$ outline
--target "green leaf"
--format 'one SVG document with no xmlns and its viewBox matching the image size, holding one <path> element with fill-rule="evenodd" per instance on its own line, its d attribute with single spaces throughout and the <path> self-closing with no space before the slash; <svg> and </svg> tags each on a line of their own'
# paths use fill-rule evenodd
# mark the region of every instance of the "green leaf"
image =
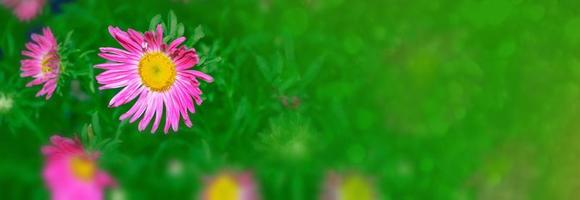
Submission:
<svg viewBox="0 0 580 200">
<path fill-rule="evenodd" d="M 68 32 L 65 38 L 64 43 L 65 46 L 69 46 L 72 42 L 71 37 L 72 39 L 72 34 L 75 32 L 72 30 Z"/>
<path fill-rule="evenodd" d="M 92 94 L 96 93 L 96 89 L 95 87 L 96 83 L 95 78 L 90 78 L 89 81 L 89 88 Z M 91 66 L 87 67 L 89 68 L 89 76 L 91 77 L 95 77 L 94 72 L 94 68 Z"/>
<path fill-rule="evenodd" d="M 93 143 L 95 140 L 95 135 L 91 124 L 90 123 L 87 127 L 87 131 L 86 129 L 87 134 L 87 138 L 90 143 Z"/>
<path fill-rule="evenodd" d="M 178 37 L 182 37 L 184 34 L 184 26 L 181 22 L 180 24 L 179 22 L 177 30 L 177 34 L 176 38 Z"/>
<path fill-rule="evenodd" d="M 158 14 L 152 18 L 150 22 L 149 29 L 150 30 L 152 31 L 155 30 L 156 26 L 161 23 L 162 19 L 161 20 L 162 16 L 159 14 Z"/>
<path fill-rule="evenodd" d="M 8 49 L 7 54 L 9 55 L 13 55 L 15 50 L 13 49 L 15 49 L 14 44 L 14 39 L 12 34 L 11 33 L 7 33 L 6 36 L 6 40 L 8 45 Z"/>
<path fill-rule="evenodd" d="M 205 37 L 205 34 L 202 26 L 200 25 L 199 25 L 195 28 L 194 33 L 192 37 L 192 45 L 196 44 L 198 41 Z"/>
<path fill-rule="evenodd" d="M 260 56 L 256 56 L 256 58 L 257 66 L 260 71 L 264 77 L 267 81 L 271 81 L 272 79 L 272 73 L 270 69 L 270 68 L 265 60 L 265 59 Z"/>
<path fill-rule="evenodd" d="M 275 64 L 272 65 L 272 72 L 274 76 L 280 76 L 280 75 L 282 72 L 283 67 L 285 63 L 284 60 L 284 58 L 280 52 L 279 51 L 276 55 L 276 60 Z"/>
<path fill-rule="evenodd" d="M 174 38 L 177 31 L 177 18 L 174 12 L 171 10 L 169 13 L 169 31 L 169 35 L 173 38 L 169 38 L 171 39 Z"/>
<path fill-rule="evenodd" d="M 305 87 L 316 78 L 316 77 L 320 71 L 321 67 L 325 57 L 323 56 L 322 56 L 317 59 L 317 60 L 310 64 L 304 75 L 301 80 L 301 84 Z"/>
<path fill-rule="evenodd" d="M 101 130 L 102 131 L 100 124 L 99 115 L 98 116 L 98 111 L 95 111 L 92 115 L 91 120 L 93 127 L 94 132 L 97 137 L 98 137 L 102 134 Z"/>
<path fill-rule="evenodd" d="M 84 58 L 88 55 L 93 53 L 97 51 L 95 50 L 88 50 L 86 51 L 85 51 L 79 55 L 79 58 Z"/>
<path fill-rule="evenodd" d="M 122 131 L 121 131 L 124 126 L 128 123 L 128 120 L 123 120 L 119 125 L 117 128 L 116 132 L 115 133 L 115 138 L 113 139 L 118 140 L 119 140 L 120 134 L 121 136 Z"/>
</svg>

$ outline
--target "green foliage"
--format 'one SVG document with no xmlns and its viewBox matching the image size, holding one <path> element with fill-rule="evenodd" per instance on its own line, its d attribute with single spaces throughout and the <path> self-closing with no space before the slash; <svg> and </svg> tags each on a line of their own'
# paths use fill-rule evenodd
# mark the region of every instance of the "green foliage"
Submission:
<svg viewBox="0 0 580 200">
<path fill-rule="evenodd" d="M 327 171 L 355 172 L 373 178 L 382 199 L 573 199 L 578 191 L 577 168 L 579 161 L 578 102 L 580 95 L 580 60 L 577 52 L 580 41 L 580 21 L 575 10 L 580 4 L 573 1 L 470 0 L 366 1 L 320 0 L 288 1 L 258 0 L 188 0 L 147 1 L 79 0 L 64 4 L 61 14 L 45 8 L 43 14 L 31 22 L 20 22 L 5 8 L 0 8 L 0 97 L 13 99 L 11 107 L 0 113 L 0 199 L 46 199 L 48 195 L 40 176 L 43 160 L 39 149 L 54 134 L 80 138 L 88 149 L 101 152 L 100 166 L 111 173 L 120 183 L 114 194 L 122 193 L 129 199 L 192 199 L 203 188 L 202 178 L 224 169 L 253 171 L 265 199 L 316 199 Z M 166 135 L 137 132 L 137 125 L 118 119 L 131 105 L 109 108 L 108 102 L 118 90 L 100 91 L 94 77 L 102 71 L 93 66 L 106 61 L 96 55 L 100 47 L 119 47 L 106 29 L 110 25 L 142 31 L 154 30 L 159 23 L 165 29 L 165 42 L 183 36 L 187 38 L 185 44 L 198 52 L 201 61 L 195 68 L 216 78 L 212 84 L 201 83 L 204 102 L 192 116 L 193 128 L 180 124 L 179 132 Z M 40 87 L 24 87 L 30 79 L 20 77 L 21 51 L 32 33 L 46 26 L 51 27 L 58 40 L 64 66 L 57 93 L 49 101 L 33 97 Z M 182 168 L 178 176 L 173 169 L 176 165 Z"/>
<path fill-rule="evenodd" d="M 155 31 L 157 27 L 157 25 L 161 24 L 163 28 L 165 36 L 163 37 L 164 42 L 168 43 L 171 41 L 184 35 L 184 26 L 182 23 L 178 23 L 177 18 L 174 12 L 170 11 L 167 17 L 167 21 L 162 21 L 162 15 L 159 14 L 153 17 L 150 22 L 149 30 L 151 31 Z"/>
</svg>

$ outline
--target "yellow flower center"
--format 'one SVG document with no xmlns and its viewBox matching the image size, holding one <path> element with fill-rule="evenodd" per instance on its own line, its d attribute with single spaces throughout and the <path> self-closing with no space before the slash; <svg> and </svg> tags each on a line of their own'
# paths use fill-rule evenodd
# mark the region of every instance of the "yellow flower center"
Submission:
<svg viewBox="0 0 580 200">
<path fill-rule="evenodd" d="M 175 65 L 171 59 L 165 54 L 161 52 L 151 52 L 144 55 L 139 62 L 138 66 L 139 74 L 142 80 L 143 84 L 150 88 L 151 90 L 159 92 L 165 91 L 169 89 L 172 85 L 176 78 L 176 72 Z"/>
<path fill-rule="evenodd" d="M 214 180 L 210 186 L 208 193 L 208 196 L 210 200 L 235 200 L 239 199 L 240 191 L 240 190 L 239 186 L 234 177 L 230 176 L 231 175 L 223 174 L 225 175 L 221 175 Z"/>
<path fill-rule="evenodd" d="M 71 169 L 75 177 L 83 181 L 91 181 L 94 177 L 96 172 L 96 168 L 94 162 L 91 160 L 86 158 L 80 157 L 74 157 L 70 162 Z"/>
<path fill-rule="evenodd" d="M 347 177 L 342 183 L 340 187 L 340 193 L 341 199 L 346 200 L 372 200 L 375 198 L 373 188 L 369 181 L 362 176 L 356 175 L 352 175 Z"/>
<path fill-rule="evenodd" d="M 44 56 L 43 57 L 41 61 L 41 70 L 43 74 L 44 74 L 48 73 L 52 71 L 52 66 L 51 66 L 54 56 L 49 53 Z"/>
</svg>

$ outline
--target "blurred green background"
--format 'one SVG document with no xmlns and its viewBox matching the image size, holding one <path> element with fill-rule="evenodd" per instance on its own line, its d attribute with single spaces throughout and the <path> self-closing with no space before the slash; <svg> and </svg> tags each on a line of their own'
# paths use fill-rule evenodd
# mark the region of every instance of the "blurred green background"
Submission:
<svg viewBox="0 0 580 200">
<path fill-rule="evenodd" d="M 0 113 L 0 195 L 4 199 L 44 199 L 48 197 L 40 176 L 42 161 L 39 149 L 54 132 L 67 136 L 80 135 L 91 148 L 102 152 L 101 166 L 115 176 L 128 199 L 192 199 L 200 189 L 202 178 L 223 169 L 252 170 L 260 185 L 264 199 L 317 199 L 325 173 L 329 170 L 360 173 L 372 178 L 382 199 L 575 199 L 580 193 L 579 103 L 580 97 L 580 30 L 579 1 L 508 0 L 393 0 L 371 1 L 319 0 L 191 0 L 187 1 L 97 0 L 77 0 L 62 4 L 61 10 L 47 6 L 40 17 L 29 23 L 19 22 L 8 9 L 2 8 L 0 15 L 0 92 L 14 98 L 14 105 L 10 110 Z M 111 25 L 143 31 L 148 29 L 151 18 L 158 14 L 165 16 L 171 9 L 185 26 L 188 40 L 200 39 L 193 47 L 209 62 L 198 68 L 217 79 L 213 84 L 202 84 L 205 101 L 193 117 L 194 127 L 189 129 L 182 125 L 178 134 L 138 133 L 136 124 L 121 123 L 117 118 L 130 107 L 107 108 L 108 100 L 119 90 L 95 91 L 93 64 L 105 62 L 95 54 L 100 46 L 120 47 L 107 33 L 107 26 Z M 51 27 L 61 42 L 71 30 L 70 45 L 87 53 L 84 59 L 71 58 L 71 70 L 80 72 L 63 81 L 58 92 L 50 101 L 33 97 L 38 88 L 24 88 L 27 81 L 19 77 L 20 53 L 30 34 L 45 26 Z M 87 142 L 86 133 L 90 125 L 94 130 L 97 139 Z M 184 167 L 177 176 L 171 169 L 175 162 Z"/>
</svg>

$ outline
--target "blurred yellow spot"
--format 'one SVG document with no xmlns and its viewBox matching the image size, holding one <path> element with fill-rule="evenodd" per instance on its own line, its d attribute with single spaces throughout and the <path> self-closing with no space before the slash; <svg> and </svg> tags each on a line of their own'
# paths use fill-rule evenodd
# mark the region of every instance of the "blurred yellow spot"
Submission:
<svg viewBox="0 0 580 200">
<path fill-rule="evenodd" d="M 235 178 L 228 174 L 223 174 L 214 179 L 214 180 L 210 186 L 208 193 L 209 200 L 234 200 L 239 199 L 240 193 L 240 189 L 238 184 L 235 179 Z"/>
<path fill-rule="evenodd" d="M 365 178 L 361 176 L 357 175 L 350 175 L 344 179 L 340 187 L 340 196 L 342 200 L 372 200 L 375 198 L 373 188 L 370 182 Z"/>
<path fill-rule="evenodd" d="M 74 157 L 70 162 L 71 168 L 73 173 L 75 177 L 83 181 L 91 181 L 94 177 L 96 172 L 96 168 L 94 162 L 91 160 L 86 158 L 80 157 Z"/>
<path fill-rule="evenodd" d="M 50 65 L 52 60 L 53 60 L 53 56 L 50 54 L 44 55 L 41 61 L 41 70 L 43 74 L 44 74 L 48 73 L 52 71 L 52 69 Z"/>
<path fill-rule="evenodd" d="M 143 84 L 150 88 L 151 90 L 159 92 L 165 91 L 169 89 L 172 85 L 176 78 L 176 72 L 175 65 L 171 59 L 165 54 L 161 52 L 151 52 L 144 55 L 139 62 L 138 66 L 139 74 L 142 80 Z"/>
</svg>

